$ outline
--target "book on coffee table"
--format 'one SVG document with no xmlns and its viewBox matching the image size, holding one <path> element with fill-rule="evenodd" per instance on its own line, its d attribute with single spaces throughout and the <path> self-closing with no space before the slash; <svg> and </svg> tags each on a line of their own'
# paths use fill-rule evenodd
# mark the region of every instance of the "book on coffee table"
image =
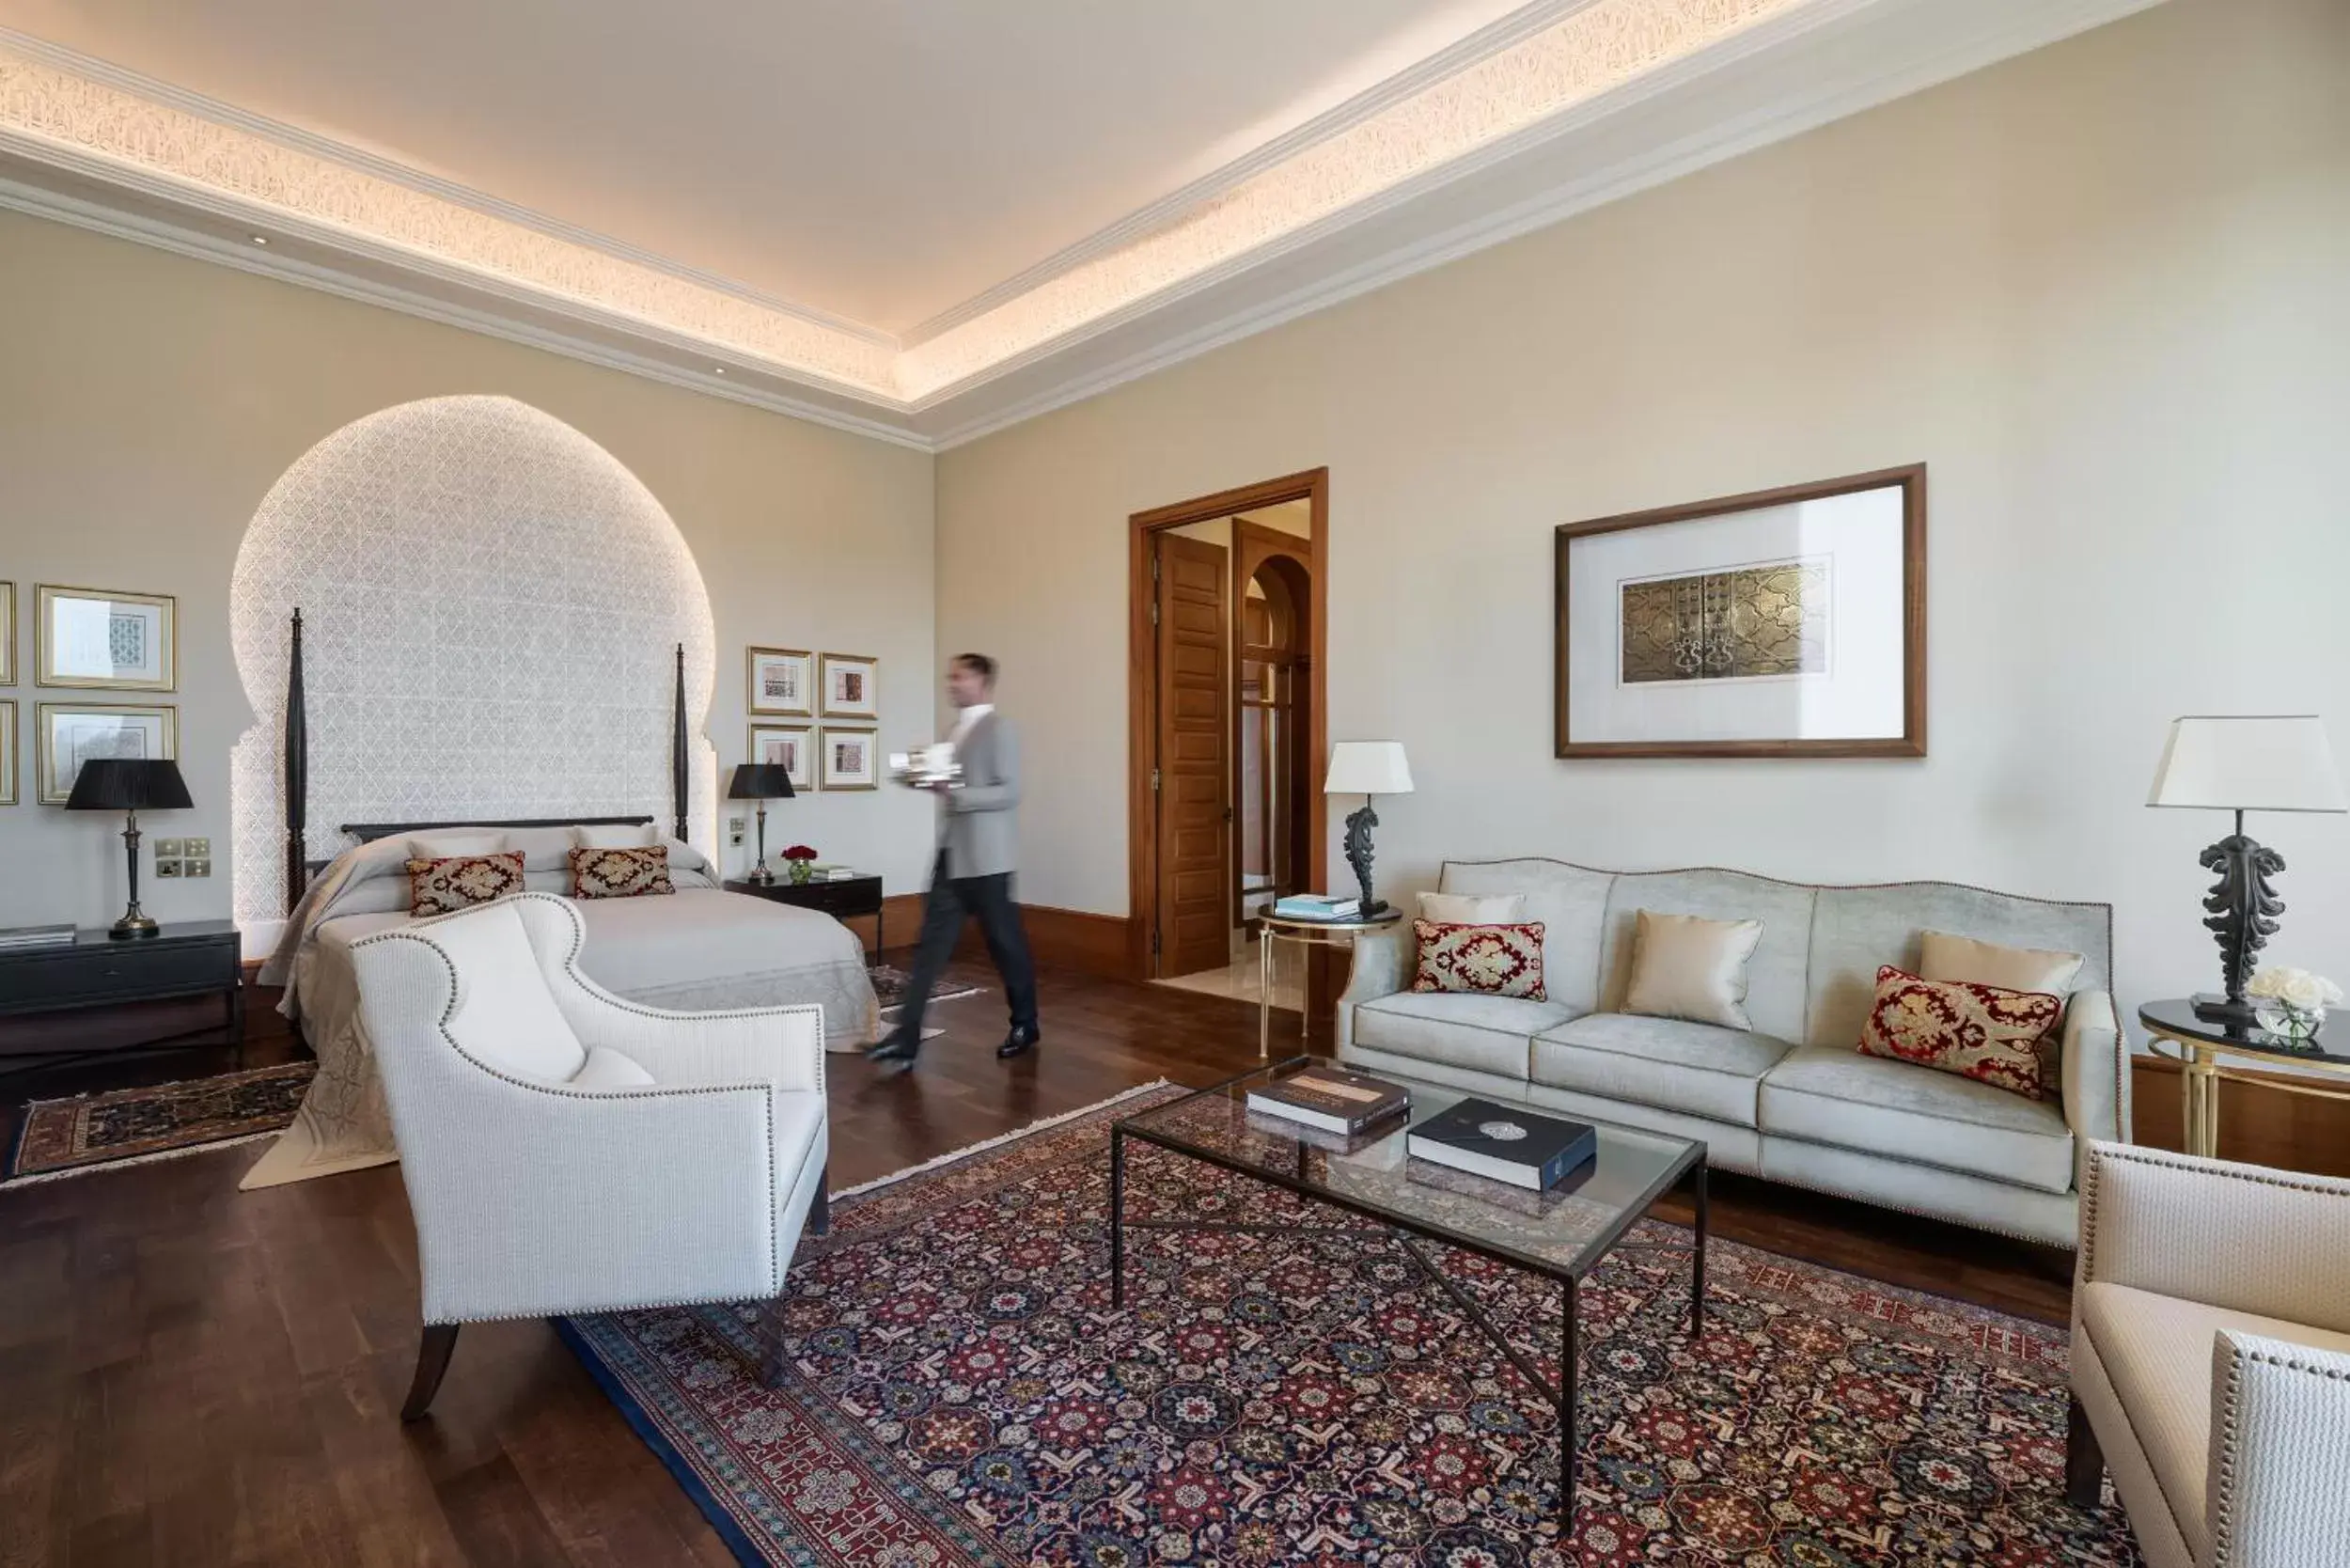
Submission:
<svg viewBox="0 0 2350 1568">
<path fill-rule="evenodd" d="M 1589 1124 L 1547 1116 L 1481 1099 L 1466 1099 L 1410 1129 L 1406 1144 L 1408 1155 L 1536 1191 L 1550 1189 L 1597 1152 L 1597 1131 Z"/>
<path fill-rule="evenodd" d="M 1409 1093 L 1403 1087 L 1372 1077 L 1328 1067 L 1316 1067 L 1249 1090 L 1246 1102 L 1247 1110 L 1301 1123 L 1306 1126 L 1350 1137 L 1409 1106 Z"/>
</svg>

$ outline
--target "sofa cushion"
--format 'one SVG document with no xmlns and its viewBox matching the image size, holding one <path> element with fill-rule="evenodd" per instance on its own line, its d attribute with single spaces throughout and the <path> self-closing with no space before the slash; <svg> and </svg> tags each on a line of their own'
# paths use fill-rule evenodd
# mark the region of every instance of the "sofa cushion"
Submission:
<svg viewBox="0 0 2350 1568">
<path fill-rule="evenodd" d="M 2079 952 L 2013 947 L 1930 930 L 1921 933 L 1919 975 L 1927 980 L 1972 983 L 2012 991 L 2070 996 L 2086 958 Z"/>
<path fill-rule="evenodd" d="M 1760 920 L 1715 920 L 1694 916 L 1664 914 L 1645 909 L 1637 910 L 1632 970 L 1621 1011 L 1682 1019 L 1741 1030 L 1751 1029 L 1751 1022 L 1742 1004 L 1747 991 L 1747 964 L 1762 933 Z"/>
<path fill-rule="evenodd" d="M 1760 921 L 1762 930 L 1747 965 L 1743 1006 L 1752 1030 L 1792 1042 L 1799 1037 L 1806 1017 L 1809 950 L 1815 889 L 1735 871 L 1697 870 L 1620 875 L 1610 892 L 1603 949 L 1601 1003 L 1591 1011 L 1624 1011 L 1634 965 L 1637 911 L 1686 915 L 1720 921 Z"/>
<path fill-rule="evenodd" d="M 1543 927 L 1538 922 L 1519 924 L 1457 924 L 1421 918 L 1413 923 L 1418 961 L 1412 989 L 1420 993 L 1470 993 L 1547 1001 L 1543 963 Z"/>
<path fill-rule="evenodd" d="M 2282 1340 L 2339 1353 L 2350 1353 L 2350 1336 L 2248 1313 L 2232 1311 L 2105 1281 L 2084 1284 L 2076 1299 L 2076 1311 L 2183 1536 L 2200 1561 L 2207 1559 L 2210 1542 L 2205 1505 L 2215 1336 L 2221 1330 Z"/>
<path fill-rule="evenodd" d="M 2070 1190 L 2074 1180 L 2074 1139 L 2055 1102 L 2035 1102 L 1970 1079 L 1840 1048 L 1803 1045 L 1792 1051 L 1764 1075 L 1759 1097 L 1759 1124 L 1764 1135 L 1794 1137 L 1971 1173 L 2059 1193 Z"/>
<path fill-rule="evenodd" d="M 1603 918 L 1615 875 L 1550 859 L 1530 858 L 1490 862 L 1446 862 L 1440 876 L 1443 893 L 1465 896 L 1521 895 L 1523 902 L 1518 920 L 1543 923 L 1545 984 L 1549 999 L 1565 1004 L 1576 1014 L 1596 1009 L 1600 985 L 1600 945 Z"/>
<path fill-rule="evenodd" d="M 1520 1080 L 1528 1078 L 1530 1038 L 1571 1018 L 1574 1010 L 1561 1003 L 1467 994 L 1402 993 L 1362 1003 L 1355 1010 L 1353 1039 L 1362 1045 L 1398 1055 L 1473 1069 Z"/>
<path fill-rule="evenodd" d="M 1522 919 L 1526 896 L 1519 893 L 1485 895 L 1461 895 L 1423 891 L 1418 895 L 1418 918 L 1447 924 L 1475 925 L 1516 923 Z"/>
<path fill-rule="evenodd" d="M 1757 1126 L 1758 1090 L 1762 1075 L 1792 1049 L 1788 1043 L 1755 1033 L 1681 1020 L 1603 1012 L 1573 1020 L 1537 1035 L 1531 1053 L 1531 1078 L 1534 1083 L 1677 1111 L 1747 1127 Z"/>
<path fill-rule="evenodd" d="M 1857 1042 L 1862 1053 L 1950 1073 L 2036 1100 L 2044 1097 L 2053 1062 L 2044 1063 L 2044 1044 L 2052 1045 L 2065 1006 L 2058 995 L 2007 990 L 1995 985 L 1925 980 L 1889 964 L 1879 968 L 1875 1003 Z"/>
</svg>

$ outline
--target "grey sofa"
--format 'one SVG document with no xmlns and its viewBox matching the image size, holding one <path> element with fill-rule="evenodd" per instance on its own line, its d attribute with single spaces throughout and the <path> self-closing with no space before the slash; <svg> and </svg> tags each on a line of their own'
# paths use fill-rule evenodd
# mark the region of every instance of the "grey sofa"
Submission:
<svg viewBox="0 0 2350 1568">
<path fill-rule="evenodd" d="M 2045 901 L 1939 883 L 1814 887 L 1722 869 L 1622 873 L 1532 858 L 1445 865 L 1439 887 L 1449 894 L 1525 894 L 1525 919 L 1543 921 L 1546 1001 L 1410 991 L 1416 957 L 1410 922 L 1358 938 L 1351 980 L 1337 1008 L 1338 1054 L 1350 1063 L 1705 1141 L 1713 1166 L 2069 1248 L 2077 1238 L 2077 1176 L 2089 1140 L 2129 1138 L 2125 1050 L 2110 997 L 2110 906 Z M 2062 1023 L 2060 1098 L 2037 1102 L 1970 1079 L 1856 1051 L 1881 964 L 1916 969 L 1926 929 L 2012 946 L 2077 951 L 2086 957 Z M 1626 987 L 1636 911 L 1761 920 L 1763 930 L 1747 969 L 1750 1032 L 1617 1011 Z"/>
</svg>

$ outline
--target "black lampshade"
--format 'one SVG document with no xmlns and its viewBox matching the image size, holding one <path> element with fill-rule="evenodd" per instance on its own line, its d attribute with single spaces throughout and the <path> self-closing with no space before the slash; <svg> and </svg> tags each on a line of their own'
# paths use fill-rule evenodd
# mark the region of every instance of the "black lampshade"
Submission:
<svg viewBox="0 0 2350 1568">
<path fill-rule="evenodd" d="M 744 763 L 735 766 L 730 780 L 727 798 L 745 800 L 788 799 L 794 795 L 788 766 L 777 763 Z"/>
<path fill-rule="evenodd" d="M 91 759 L 81 765 L 66 806 L 67 809 L 112 811 L 192 808 L 193 801 L 175 760 L 165 760 L 122 759 Z"/>
</svg>

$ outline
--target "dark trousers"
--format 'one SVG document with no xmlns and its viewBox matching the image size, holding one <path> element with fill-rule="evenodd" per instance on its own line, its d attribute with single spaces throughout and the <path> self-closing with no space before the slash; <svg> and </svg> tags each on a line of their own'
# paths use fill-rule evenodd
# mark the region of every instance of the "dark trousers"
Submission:
<svg viewBox="0 0 2350 1568">
<path fill-rule="evenodd" d="M 953 951 L 966 917 L 977 917 L 992 960 L 1005 987 L 1013 1027 L 1036 1028 L 1038 1021 L 1034 970 L 1019 912 L 1012 900 L 1010 873 L 950 879 L 943 852 L 936 863 L 927 899 L 911 980 L 895 1032 L 896 1038 L 918 1044 L 927 1001 Z"/>
</svg>

